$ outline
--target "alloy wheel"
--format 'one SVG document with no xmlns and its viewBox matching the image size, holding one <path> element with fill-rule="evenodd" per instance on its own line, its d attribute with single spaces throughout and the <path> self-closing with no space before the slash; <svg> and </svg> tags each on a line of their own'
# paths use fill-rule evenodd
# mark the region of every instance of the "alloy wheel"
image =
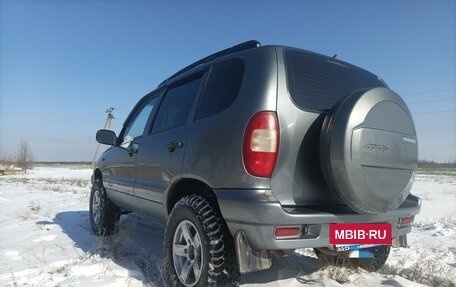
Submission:
<svg viewBox="0 0 456 287">
<path fill-rule="evenodd" d="M 172 251 L 173 257 L 174 267 L 179 279 L 184 286 L 195 286 L 198 282 L 202 272 L 203 264 L 203 254 L 201 237 L 195 225 L 190 220 L 184 220 L 177 227 L 174 234 Z"/>
</svg>

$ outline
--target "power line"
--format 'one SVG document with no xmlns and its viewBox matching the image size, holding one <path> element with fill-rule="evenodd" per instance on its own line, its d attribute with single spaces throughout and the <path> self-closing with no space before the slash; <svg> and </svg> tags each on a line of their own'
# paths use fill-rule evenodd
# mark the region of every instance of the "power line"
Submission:
<svg viewBox="0 0 456 287">
<path fill-rule="evenodd" d="M 100 121 L 91 119 L 86 119 L 84 120 L 73 121 L 71 122 L 55 123 L 51 125 L 42 126 L 40 125 L 36 127 L 16 128 L 17 129 L 7 130 L 1 130 L 0 128 L 0 135 L 12 135 L 23 134 L 28 133 L 26 134 L 40 133 L 44 131 L 46 131 L 53 130 L 51 131 L 67 129 L 77 127 L 86 126 Z"/>
<path fill-rule="evenodd" d="M 426 94 L 430 94 L 443 92 L 452 91 L 456 91 L 456 88 L 450 88 L 446 89 L 433 90 L 425 91 L 412 92 L 406 93 L 401 93 L 402 96 L 417 95 Z"/>
<path fill-rule="evenodd" d="M 428 103 L 437 102 L 452 101 L 456 101 L 456 98 L 452 98 L 448 99 L 438 99 L 428 100 L 413 102 L 407 102 L 407 104 L 413 104 Z"/>
<path fill-rule="evenodd" d="M 433 111 L 425 112 L 411 113 L 414 115 L 426 114 L 441 113 L 452 112 L 456 112 L 456 110 L 443 110 L 439 111 Z"/>
<path fill-rule="evenodd" d="M 99 113 L 91 113 L 87 114 L 78 116 L 70 116 L 39 122 L 41 121 L 33 121 L 33 127 L 29 124 L 26 126 L 21 126 L 21 125 L 4 129 L 3 131 L 0 131 L 0 134 L 13 134 L 22 133 L 25 131 L 29 131 L 33 130 L 34 132 L 39 131 L 50 129 L 54 130 L 59 129 L 71 127 L 90 122 L 96 122 L 92 119 L 98 117 Z"/>
</svg>

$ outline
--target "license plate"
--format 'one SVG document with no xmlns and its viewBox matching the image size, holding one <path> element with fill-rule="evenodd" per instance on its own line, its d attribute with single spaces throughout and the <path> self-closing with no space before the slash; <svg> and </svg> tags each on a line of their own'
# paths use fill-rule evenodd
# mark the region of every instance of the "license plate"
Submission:
<svg viewBox="0 0 456 287">
<path fill-rule="evenodd" d="M 331 245 L 354 245 L 352 246 L 361 245 L 391 245 L 392 237 L 392 231 L 391 224 L 387 223 L 371 223 L 367 224 L 330 224 L 329 232 L 330 231 L 329 237 Z"/>
<path fill-rule="evenodd" d="M 381 245 L 379 244 L 363 244 L 349 245 L 345 245 L 341 244 L 343 245 L 335 245 L 335 250 L 338 251 L 350 251 L 364 249 Z"/>
</svg>

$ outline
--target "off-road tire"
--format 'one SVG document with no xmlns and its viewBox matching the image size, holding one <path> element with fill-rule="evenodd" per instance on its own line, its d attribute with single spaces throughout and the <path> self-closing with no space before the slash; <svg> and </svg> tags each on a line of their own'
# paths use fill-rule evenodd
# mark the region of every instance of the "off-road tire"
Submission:
<svg viewBox="0 0 456 287">
<path fill-rule="evenodd" d="M 373 253 L 374 258 L 370 259 L 358 258 L 349 258 L 343 253 L 340 255 L 331 255 L 324 253 L 317 249 L 313 249 L 319 260 L 328 265 L 343 266 L 355 268 L 359 267 L 366 270 L 370 272 L 375 272 L 382 268 L 386 262 L 388 258 L 390 251 L 390 246 L 383 245 L 365 249 Z"/>
<path fill-rule="evenodd" d="M 96 179 L 92 187 L 89 204 L 89 212 L 90 224 L 93 231 L 98 235 L 102 236 L 106 236 L 111 235 L 116 232 L 118 222 L 121 214 L 121 210 L 108 198 L 106 191 L 100 179 Z"/>
<path fill-rule="evenodd" d="M 169 217 L 165 232 L 164 241 L 164 258 L 167 280 L 170 286 L 238 286 L 240 275 L 235 254 L 234 242 L 226 224 L 216 206 L 207 198 L 196 195 L 190 195 L 184 197 L 176 203 Z M 194 282 L 183 284 L 178 275 L 174 263 L 173 246 L 176 232 L 181 223 L 191 222 L 191 224 L 198 233 L 201 240 L 201 251 L 202 255 L 201 274 L 197 281 L 194 275 Z"/>
</svg>

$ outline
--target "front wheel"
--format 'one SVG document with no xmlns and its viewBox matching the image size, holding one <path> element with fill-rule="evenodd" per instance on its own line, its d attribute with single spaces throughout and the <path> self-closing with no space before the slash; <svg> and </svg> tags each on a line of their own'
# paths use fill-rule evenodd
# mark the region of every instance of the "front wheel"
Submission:
<svg viewBox="0 0 456 287">
<path fill-rule="evenodd" d="M 113 234 L 116 230 L 116 226 L 119 220 L 121 212 L 119 208 L 115 206 L 112 202 L 108 197 L 105 189 L 100 179 L 96 179 L 92 187 L 90 198 L 89 210 L 90 224 L 92 229 L 96 234 L 104 236 Z"/>
<path fill-rule="evenodd" d="M 165 232 L 164 246 L 165 260 L 165 267 L 167 272 L 169 283 L 173 286 L 238 286 L 239 273 L 235 256 L 233 239 L 227 229 L 226 225 L 218 212 L 207 198 L 195 195 L 190 195 L 181 199 L 175 206 L 170 214 Z"/>
</svg>

